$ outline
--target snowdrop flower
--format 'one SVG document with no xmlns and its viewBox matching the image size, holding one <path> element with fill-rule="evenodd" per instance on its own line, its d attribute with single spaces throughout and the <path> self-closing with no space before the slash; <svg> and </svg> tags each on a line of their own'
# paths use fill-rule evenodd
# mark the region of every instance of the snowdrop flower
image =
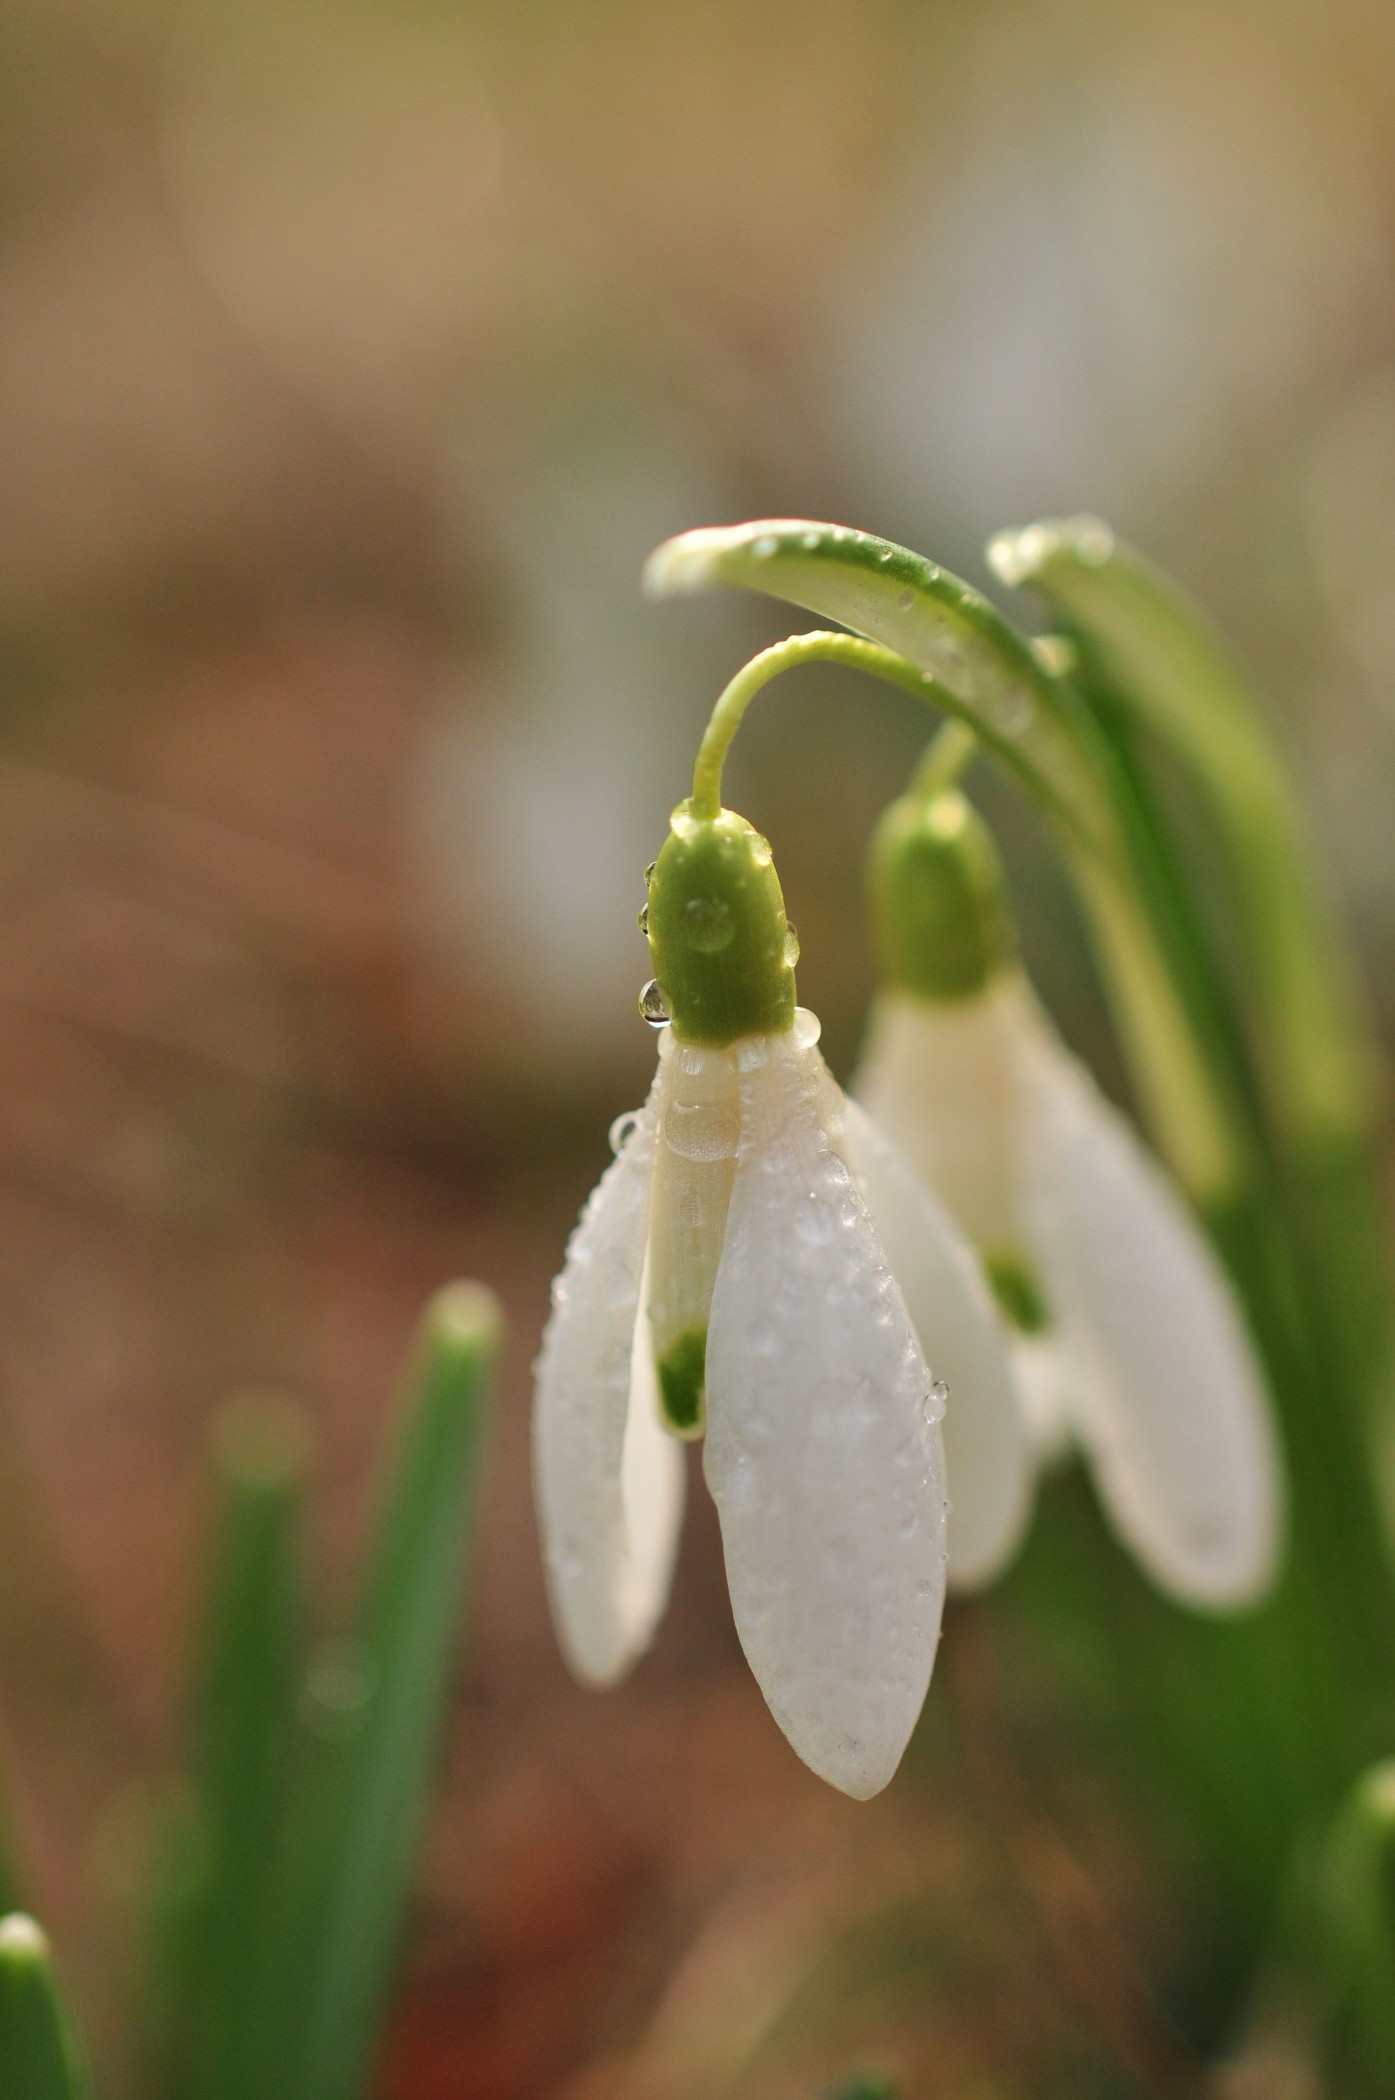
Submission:
<svg viewBox="0 0 1395 2100">
<path fill-rule="evenodd" d="M 988 1290 L 947 1213 L 823 1065 L 815 1018 L 795 1006 L 796 945 L 767 843 L 740 817 L 698 797 L 679 808 L 650 879 L 646 919 L 656 977 L 641 1008 L 661 1031 L 657 1074 L 645 1105 L 611 1132 L 616 1153 L 572 1236 L 537 1365 L 533 1463 L 550 1601 L 561 1646 L 576 1675 L 595 1686 L 617 1682 L 647 1646 L 667 1598 L 684 1493 L 684 1439 L 704 1436 L 704 1475 L 719 1512 L 733 1612 L 746 1657 L 781 1728 L 812 1770 L 858 1799 L 875 1794 L 892 1776 L 922 1706 L 936 1649 L 946 1577 L 977 1579 L 1010 1552 L 1025 1517 L 1030 1465 L 1009 1362 Z"/>
<path fill-rule="evenodd" d="M 1281 1477 L 1270 1413 L 1249 1339 L 1216 1258 L 1161 1169 L 1053 1030 L 1017 963 L 996 852 L 985 825 L 953 788 L 906 795 L 884 814 L 873 849 L 870 878 L 883 977 L 854 1091 L 946 1203 L 979 1251 L 1014 1328 L 1043 1455 L 1071 1440 L 1085 1453 L 1111 1524 L 1161 1590 L 1192 1606 L 1235 1609 L 1256 1601 L 1273 1579 L 1281 1534 Z"/>
</svg>

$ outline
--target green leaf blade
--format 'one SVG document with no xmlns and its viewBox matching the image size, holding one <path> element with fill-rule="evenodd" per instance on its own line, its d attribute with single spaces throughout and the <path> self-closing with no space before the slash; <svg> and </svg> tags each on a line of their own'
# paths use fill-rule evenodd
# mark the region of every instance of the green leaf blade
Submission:
<svg viewBox="0 0 1395 2100">
<path fill-rule="evenodd" d="M 477 1503 L 489 1397 L 500 1349 L 503 1324 L 495 1299 L 479 1285 L 457 1285 L 439 1294 L 426 1313 L 407 1383 L 405 1408 L 353 1636 L 324 1659 L 311 1684 L 320 1708 L 321 1753 L 303 1814 L 284 1903 L 283 1946 L 264 2032 L 265 2072 L 255 2100 L 277 2093 L 298 2100 L 353 2100 L 365 2090 L 382 2013 L 400 1943 L 431 1769 L 444 1714 Z"/>
<path fill-rule="evenodd" d="M 6 2100 L 90 2100 L 91 2088 L 76 2029 L 56 1984 L 47 1937 L 32 1919 L 19 1912 L 0 1919 L 0 2092 Z"/>
<path fill-rule="evenodd" d="M 213 1576 L 194 1702 L 193 1802 L 204 1866 L 189 1926 L 174 2038 L 175 2060 L 188 2063 L 187 2090 L 201 2100 L 237 2100 L 253 2088 L 249 2056 L 267 1952 L 299 1679 L 302 1623 L 301 1535 L 310 1439 L 299 1412 L 272 1396 L 250 1396 L 230 1404 L 215 1422 L 211 1453 L 219 1507 Z"/>
<path fill-rule="evenodd" d="M 1170 747 L 1199 788 L 1219 835 L 1233 916 L 1250 976 L 1260 1064 L 1268 1069 L 1281 1125 L 1299 1144 L 1328 1143 L 1370 1131 L 1378 1099 L 1378 1063 L 1347 953 L 1296 795 L 1256 699 L 1207 619 L 1164 575 L 1095 519 L 1049 520 L 998 535 L 987 550 L 990 564 L 1005 583 L 1030 587 L 1066 626 L 1085 664 L 1136 721 Z"/>
</svg>

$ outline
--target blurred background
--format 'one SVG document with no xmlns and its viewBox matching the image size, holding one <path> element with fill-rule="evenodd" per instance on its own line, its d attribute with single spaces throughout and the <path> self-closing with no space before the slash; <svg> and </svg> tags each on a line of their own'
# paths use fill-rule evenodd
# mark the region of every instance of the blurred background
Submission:
<svg viewBox="0 0 1395 2100">
<path fill-rule="evenodd" d="M 1055 1747 L 1041 1768 L 1077 1850 L 1033 1855 L 1066 1904 L 1048 1930 L 982 1814 L 994 1772 L 944 1727 L 939 1683 L 907 1777 L 869 1809 L 836 1798 L 794 1761 L 740 1661 L 706 1499 L 694 1495 L 672 1614 L 633 1683 L 602 1701 L 569 1684 L 547 1627 L 527 1476 L 528 1368 L 567 1231 L 653 1065 L 635 912 L 710 702 L 743 657 L 792 623 L 754 602 L 642 603 L 639 563 L 671 531 L 768 513 L 836 517 L 904 540 L 983 583 L 984 536 L 1039 513 L 1098 509 L 1202 596 L 1267 690 L 1387 1023 L 1395 1023 L 1395 18 L 1379 0 L 589 0 L 207 0 L 4 0 L 0 8 L 0 1456 L 0 1718 L 19 1840 L 95 2031 L 116 2033 L 111 1983 L 132 1817 L 175 1753 L 209 1409 L 249 1383 L 299 1395 L 316 1421 L 323 1562 L 343 1583 L 396 1370 L 423 1296 L 461 1272 L 495 1284 L 514 1324 L 477 1608 L 383 2093 L 392 2097 L 791 2092 L 885 2052 L 934 2096 L 1103 2093 L 1098 2022 L 1133 2032 L 1128 1966 L 1169 1931 L 1126 1815 L 1074 1775 L 1073 1738 L 1025 1649 L 1011 1688 Z M 868 826 L 918 754 L 927 722 L 903 696 L 808 671 L 761 701 L 731 763 L 728 794 L 773 840 L 831 1062 L 848 1071 L 868 982 L 858 868 Z M 1030 959 L 1063 1025 L 1109 1079 L 1114 1061 L 1069 903 L 1031 823 L 986 780 L 1016 881 Z M 976 1668 L 971 1610 L 950 1646 Z"/>
</svg>

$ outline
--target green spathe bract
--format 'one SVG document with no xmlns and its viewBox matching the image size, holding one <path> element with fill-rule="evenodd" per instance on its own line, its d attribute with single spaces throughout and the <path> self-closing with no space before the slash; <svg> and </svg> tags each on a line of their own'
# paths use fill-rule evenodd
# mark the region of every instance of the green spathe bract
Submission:
<svg viewBox="0 0 1395 2100">
<path fill-rule="evenodd" d="M 1014 953 L 1015 945 L 997 852 L 986 827 L 963 795 L 953 788 L 927 799 L 912 791 L 891 804 L 878 822 L 869 856 L 868 877 L 883 982 L 939 1004 L 977 996 Z"/>
<path fill-rule="evenodd" d="M 751 1034 L 782 1033 L 792 1025 L 796 1002 L 792 939 L 769 845 L 743 817 L 723 808 L 709 815 L 685 801 L 673 813 L 668 837 L 650 877 L 647 924 L 653 968 L 677 1039 L 719 1047 Z"/>
</svg>

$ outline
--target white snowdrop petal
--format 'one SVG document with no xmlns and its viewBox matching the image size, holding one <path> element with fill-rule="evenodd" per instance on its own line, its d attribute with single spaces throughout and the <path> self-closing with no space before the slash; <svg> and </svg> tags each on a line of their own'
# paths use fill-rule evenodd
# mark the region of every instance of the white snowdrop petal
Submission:
<svg viewBox="0 0 1395 2100">
<path fill-rule="evenodd" d="M 641 1308 L 657 1121 L 663 1106 L 662 1071 L 623 1148 L 597 1186 L 569 1243 L 536 1369 L 533 1433 L 534 1483 L 551 1608 L 561 1648 L 576 1675 L 595 1686 L 615 1683 L 644 1651 L 666 1600 L 681 1507 L 683 1454 L 660 1429 L 654 1407 L 652 1362 L 647 1348 L 636 1351 L 637 1330 L 647 1336 Z"/>
<path fill-rule="evenodd" d="M 1003 1253 L 1015 1247 L 1019 1236 L 1017 1158 L 1017 1013 L 1020 972 L 1006 971 L 978 997 L 938 1004 L 895 990 L 880 990 L 873 1004 L 865 1047 L 850 1090 L 948 1208 L 976 1248 Z"/>
<path fill-rule="evenodd" d="M 1010 1340 L 1018 1394 L 1024 1413 L 1028 1436 L 1039 1467 L 1044 1469 L 1066 1458 L 1073 1445 L 1073 1431 L 1064 1390 L 1069 1372 L 1059 1340 L 1049 1332 L 1034 1335 L 1014 1334 Z"/>
<path fill-rule="evenodd" d="M 742 1127 L 726 1242 L 712 1302 L 707 1361 L 708 1413 L 705 1470 L 720 1516 L 734 1616 L 745 1653 L 776 1718 L 800 1756 L 818 1775 L 858 1799 L 878 1792 L 894 1773 L 928 1689 L 946 1580 L 944 1452 L 924 1358 L 852 1177 L 830 1143 L 819 1109 L 820 1060 L 793 1035 L 740 1045 Z"/>
<path fill-rule="evenodd" d="M 1035 1046 L 1026 1059 L 1029 1103 L 1026 1152 L 1028 1229 L 1067 1357 L 1066 1399 L 1112 1522 L 1156 1582 L 1184 1603 L 1236 1609 L 1258 1598 L 1274 1575 L 1281 1533 L 1281 1470 L 1268 1402 L 1249 1338 L 1220 1267 L 1181 1199 L 1124 1120 L 1041 1024 Z"/>
<path fill-rule="evenodd" d="M 653 1346 L 642 1293 L 640 1314 L 634 1337 L 631 1383 L 621 1462 L 621 1496 L 627 1528 L 628 1554 L 619 1594 L 619 1622 L 628 1628 L 632 1660 L 647 1646 L 667 1601 L 681 1525 L 686 1485 L 686 1464 L 683 1450 L 661 1423 Z"/>
<path fill-rule="evenodd" d="M 951 1587 L 978 1587 L 999 1573 L 1020 1542 L 1030 1507 L 1034 1470 L 1025 1413 L 1003 1327 L 976 1262 L 948 1213 L 858 1102 L 848 1100 L 840 1150 L 860 1184 L 883 1252 L 898 1284 L 934 1376 L 949 1386 L 943 1430 L 949 1496 L 948 1573 Z"/>
</svg>

